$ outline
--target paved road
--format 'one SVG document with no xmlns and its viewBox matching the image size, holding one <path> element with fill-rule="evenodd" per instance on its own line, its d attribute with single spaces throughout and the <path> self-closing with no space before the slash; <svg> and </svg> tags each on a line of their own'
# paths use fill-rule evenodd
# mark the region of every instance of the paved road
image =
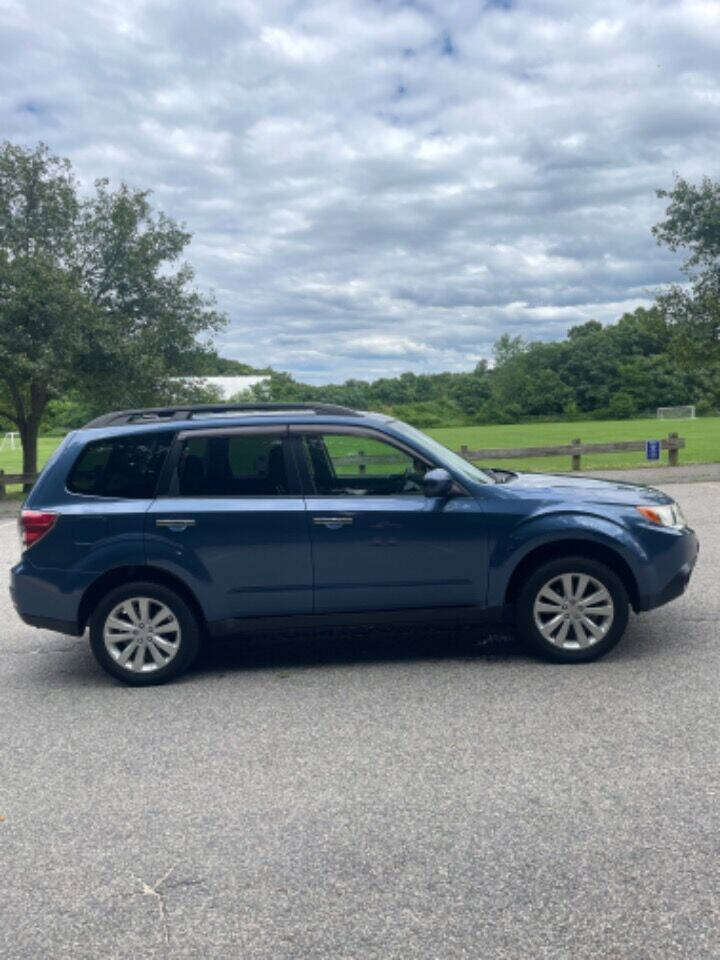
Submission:
<svg viewBox="0 0 720 960">
<path fill-rule="evenodd" d="M 643 467 L 632 469 L 597 471 L 583 471 L 582 475 L 656 486 L 672 486 L 694 482 L 701 482 L 720 481 L 720 462 L 703 464 L 682 464 L 676 467 L 657 465 Z"/>
<path fill-rule="evenodd" d="M 688 594 L 672 606 L 632 620 L 625 642 L 601 663 L 567 668 L 538 664 L 501 639 L 477 649 L 469 633 L 343 633 L 213 648 L 192 676 L 165 688 L 135 690 L 116 685 L 95 667 L 84 642 L 24 628 L 11 614 L 5 591 L 6 571 L 17 549 L 12 521 L 0 519 L 0 618 L 4 625 L 0 663 L 0 958 L 268 958 L 377 958 L 637 960 L 717 958 L 720 877 L 719 672 L 720 485 L 698 483 L 672 489 L 703 538 L 700 563 Z"/>
</svg>

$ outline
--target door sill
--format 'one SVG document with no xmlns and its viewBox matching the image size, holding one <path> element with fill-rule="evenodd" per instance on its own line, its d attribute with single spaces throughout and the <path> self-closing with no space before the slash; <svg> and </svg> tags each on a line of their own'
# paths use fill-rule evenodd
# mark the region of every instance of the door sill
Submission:
<svg viewBox="0 0 720 960">
<path fill-rule="evenodd" d="M 507 607 L 484 608 L 473 606 L 443 607 L 315 613 L 275 616 L 233 618 L 209 622 L 207 626 L 211 636 L 223 636 L 266 630 L 270 631 L 318 627 L 327 628 L 346 625 L 382 624 L 409 624 L 417 622 L 450 623 L 454 622 L 503 623 L 510 622 L 510 612 Z"/>
</svg>

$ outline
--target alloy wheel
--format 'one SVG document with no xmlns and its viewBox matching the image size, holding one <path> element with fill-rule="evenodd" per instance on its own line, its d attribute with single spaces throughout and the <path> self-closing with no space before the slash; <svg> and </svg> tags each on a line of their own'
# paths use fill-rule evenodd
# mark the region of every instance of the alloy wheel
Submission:
<svg viewBox="0 0 720 960">
<path fill-rule="evenodd" d="M 555 647 L 565 650 L 578 650 L 593 646 L 607 635 L 612 625 L 615 614 L 613 599 L 608 589 L 596 578 L 586 573 L 568 572 L 554 577 L 546 582 L 537 593 L 533 608 L 533 616 L 536 627 L 544 639 Z"/>
<path fill-rule="evenodd" d="M 110 611 L 105 621 L 103 632 L 105 648 L 112 659 L 120 666 L 132 673 L 150 673 L 165 667 L 175 658 L 181 643 L 181 629 L 177 617 L 167 605 L 149 597 L 132 597 L 122 601 Z"/>
</svg>

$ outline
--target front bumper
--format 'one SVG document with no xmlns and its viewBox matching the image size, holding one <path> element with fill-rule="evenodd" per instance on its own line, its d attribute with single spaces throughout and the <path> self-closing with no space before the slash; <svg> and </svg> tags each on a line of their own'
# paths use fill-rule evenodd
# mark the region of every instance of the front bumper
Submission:
<svg viewBox="0 0 720 960">
<path fill-rule="evenodd" d="M 689 583 L 699 552 L 699 543 L 695 532 L 689 529 L 684 531 L 675 548 L 669 556 L 665 556 L 656 576 L 656 589 L 639 595 L 637 609 L 640 612 L 656 608 L 672 601 L 684 593 Z M 665 572 L 660 575 L 660 570 Z"/>
</svg>

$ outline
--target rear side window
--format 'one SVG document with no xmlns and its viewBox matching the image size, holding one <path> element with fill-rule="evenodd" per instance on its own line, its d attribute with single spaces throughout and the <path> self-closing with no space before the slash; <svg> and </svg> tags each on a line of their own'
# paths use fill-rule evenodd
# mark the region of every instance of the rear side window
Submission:
<svg viewBox="0 0 720 960">
<path fill-rule="evenodd" d="M 190 437 L 184 441 L 178 464 L 177 487 L 180 496 L 282 496 L 290 494 L 283 439 L 279 434 L 248 433 L 234 436 Z"/>
<path fill-rule="evenodd" d="M 174 435 L 168 431 L 114 437 L 110 437 L 90 443 L 84 449 L 72 468 L 67 483 L 67 488 L 71 493 L 127 499 L 148 499 L 154 497 L 158 478 Z"/>
</svg>

